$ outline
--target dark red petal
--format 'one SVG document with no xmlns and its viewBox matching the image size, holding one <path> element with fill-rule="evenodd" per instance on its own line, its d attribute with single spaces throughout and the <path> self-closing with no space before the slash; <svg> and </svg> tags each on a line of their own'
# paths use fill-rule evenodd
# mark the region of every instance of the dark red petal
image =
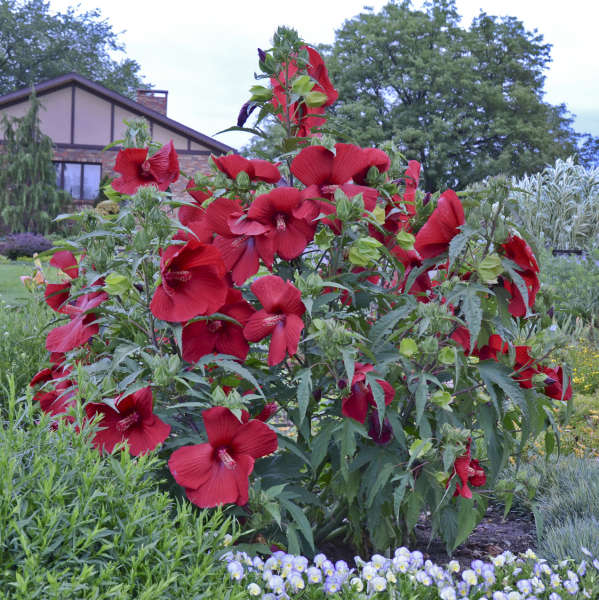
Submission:
<svg viewBox="0 0 599 600">
<path fill-rule="evenodd" d="M 198 321 L 184 327 L 182 334 L 182 355 L 184 360 L 190 362 L 197 362 L 204 356 L 213 353 L 215 349 L 217 337 L 216 333 L 210 332 L 205 321 Z"/>
<path fill-rule="evenodd" d="M 140 168 L 147 156 L 147 149 L 128 148 L 120 151 L 117 156 L 115 163 L 114 171 L 121 174 L 122 176 L 112 181 L 111 185 L 118 192 L 131 195 L 135 193 L 139 187 L 148 183 L 153 183 L 143 180 L 140 176 Z"/>
<path fill-rule="evenodd" d="M 231 441 L 242 425 L 238 418 L 226 407 L 218 406 L 202 411 L 202 415 L 208 439 L 213 448 L 228 447 Z"/>
<path fill-rule="evenodd" d="M 46 303 L 54 310 L 57 312 L 64 312 L 61 308 L 68 301 L 70 292 L 71 284 L 69 283 L 62 283 L 60 284 L 47 284 L 45 290 L 44 295 Z"/>
<path fill-rule="evenodd" d="M 354 175 L 364 170 L 368 165 L 368 157 L 361 148 L 352 144 L 347 144 L 339 143 L 335 145 L 335 157 L 333 163 L 333 167 L 329 183 L 340 185 L 346 183 L 352 179 Z"/>
<path fill-rule="evenodd" d="M 297 351 L 299 341 L 304 325 L 303 320 L 298 316 L 294 314 L 287 314 L 285 322 L 285 330 L 286 346 L 289 356 L 293 356 Z"/>
<path fill-rule="evenodd" d="M 174 451 L 169 458 L 168 465 L 171 472 L 174 478 L 178 483 L 186 488 L 197 489 L 207 481 L 210 476 L 211 471 L 216 464 L 215 450 L 209 443 L 190 446 L 184 446 Z"/>
<path fill-rule="evenodd" d="M 288 292 L 290 283 L 277 276 L 272 275 L 268 275 L 260 278 L 253 282 L 250 289 L 261 303 L 265 310 L 272 313 L 277 310 Z M 296 290 L 295 286 L 292 287 Z"/>
<path fill-rule="evenodd" d="M 272 320 L 273 315 L 262 309 L 252 315 L 249 319 L 243 330 L 243 333 L 246 339 L 251 342 L 256 342 L 261 340 L 271 334 L 276 324 Z"/>
<path fill-rule="evenodd" d="M 291 173 L 299 179 L 303 184 L 308 186 L 313 184 L 320 185 L 327 183 L 331 183 L 331 179 L 333 168 L 333 163 L 335 156 L 329 150 L 322 146 L 310 146 L 301 150 L 291 164 Z"/>
<path fill-rule="evenodd" d="M 357 184 L 364 185 L 366 182 L 366 177 L 371 167 L 374 166 L 378 169 L 379 173 L 387 172 L 390 167 L 390 158 L 384 151 L 377 148 L 367 148 L 362 150 L 368 164 L 360 171 L 354 174 L 353 179 Z"/>
<path fill-rule="evenodd" d="M 282 322 L 277 323 L 272 332 L 272 336 L 269 348 L 268 361 L 268 365 L 271 366 L 278 364 L 284 360 L 286 355 L 286 347 L 287 343 L 284 323 Z"/>
<path fill-rule="evenodd" d="M 305 234 L 301 227 L 297 225 L 303 223 L 298 219 L 287 223 L 287 228 L 283 231 L 274 230 L 273 235 L 273 241 L 275 250 L 280 257 L 285 260 L 291 260 L 300 256 L 305 249 L 310 239 Z"/>
<path fill-rule="evenodd" d="M 126 432 L 131 455 L 136 456 L 146 453 L 153 450 L 160 444 L 164 442 L 170 433 L 171 427 L 155 415 L 153 415 L 153 419 L 143 420 L 141 424 L 133 427 Z"/>
<path fill-rule="evenodd" d="M 363 388 L 354 390 L 349 396 L 342 399 L 342 414 L 347 417 L 351 418 L 361 423 L 365 423 L 369 401 L 371 394 Z"/>
<path fill-rule="evenodd" d="M 246 359 L 249 352 L 249 345 L 243 334 L 243 329 L 233 325 L 228 325 L 223 333 L 216 336 L 215 345 L 216 351 L 223 354 L 228 354 L 236 357 L 243 361 Z"/>
<path fill-rule="evenodd" d="M 55 253 L 50 260 L 50 265 L 61 270 L 72 279 L 78 278 L 78 262 L 72 252 L 64 250 L 66 251 L 60 251 Z"/>
<path fill-rule="evenodd" d="M 196 490 L 186 489 L 186 494 L 189 500 L 198 506 L 206 508 L 232 503 L 243 505 L 247 503 L 249 483 L 248 478 L 253 469 L 254 459 L 247 455 L 241 455 L 236 458 L 236 464 L 234 469 L 229 469 L 222 466 L 214 466 L 210 472 L 207 481 Z"/>
<path fill-rule="evenodd" d="M 232 214 L 241 214 L 243 209 L 239 200 L 230 198 L 221 197 L 213 201 L 206 209 L 207 219 L 210 226 L 216 234 L 227 237 L 232 234 L 227 221 Z"/>
<path fill-rule="evenodd" d="M 156 185 L 160 191 L 164 191 L 168 188 L 170 184 L 175 182 L 178 178 L 179 174 L 179 167 L 177 155 L 172 140 L 166 144 L 151 157 L 148 160 L 150 167 L 150 172 L 156 180 Z"/>
<path fill-rule="evenodd" d="M 254 171 L 254 180 L 258 180 L 273 184 L 278 182 L 281 178 L 281 175 L 276 165 L 273 164 L 266 160 L 254 159 L 250 161 Z"/>
<path fill-rule="evenodd" d="M 39 383 L 48 381 L 53 378 L 53 374 L 52 369 L 48 368 L 44 368 L 34 375 L 32 379 L 29 384 L 31 388 Z"/>
<path fill-rule="evenodd" d="M 218 169 L 232 179 L 235 179 L 240 172 L 245 172 L 252 178 L 254 173 L 253 168 L 249 160 L 237 154 L 233 154 L 231 155 L 218 157 L 212 156 L 213 161 Z"/>
<path fill-rule="evenodd" d="M 269 224 L 267 225 L 251 218 L 242 218 L 245 216 L 241 213 L 234 213 L 228 218 L 227 223 L 231 233 L 237 235 L 241 235 L 254 236 L 263 234 L 270 230 Z"/>
<path fill-rule="evenodd" d="M 135 410 L 143 419 L 151 419 L 153 416 L 153 394 L 150 386 L 141 389 L 126 397 L 117 404 L 117 407 L 121 413 L 121 403 L 126 399 L 131 399 L 132 403 L 131 410 Z"/>
<path fill-rule="evenodd" d="M 97 324 L 84 323 L 84 317 L 77 317 L 66 324 L 53 329 L 48 334 L 46 341 L 46 349 L 52 352 L 67 352 L 86 343 L 92 336 L 98 333 L 99 328 Z"/>
<path fill-rule="evenodd" d="M 271 454 L 277 450 L 278 446 L 277 435 L 270 427 L 261 421 L 257 420 L 250 420 L 248 423 L 243 425 L 236 433 L 229 446 L 235 458 L 239 455 L 248 455 L 256 459 Z"/>
<path fill-rule="evenodd" d="M 185 190 L 189 193 L 199 206 L 207 199 L 212 195 L 197 188 L 196 184 L 193 178 L 190 178 L 186 186 Z"/>
</svg>

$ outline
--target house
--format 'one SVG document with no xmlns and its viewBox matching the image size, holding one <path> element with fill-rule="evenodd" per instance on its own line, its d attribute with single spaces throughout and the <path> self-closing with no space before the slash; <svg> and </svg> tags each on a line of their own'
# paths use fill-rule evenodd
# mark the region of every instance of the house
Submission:
<svg viewBox="0 0 599 600">
<path fill-rule="evenodd" d="M 163 90 L 138 90 L 136 102 L 126 97 L 75 73 L 69 73 L 38 84 L 33 88 L 42 106 L 40 113 L 40 128 L 54 143 L 54 159 L 59 187 L 69 191 L 77 204 L 93 203 L 98 196 L 101 178 L 105 175 L 117 175 L 112 171 L 119 147 L 104 149 L 110 143 L 123 138 L 126 128 L 125 121 L 141 116 L 148 121 L 153 140 L 162 144 L 172 140 L 178 155 L 181 170 L 190 176 L 197 171 L 208 172 L 208 159 L 211 154 L 219 156 L 234 149 L 166 116 L 168 92 Z M 23 117 L 28 111 L 31 88 L 25 88 L 0 97 L 0 116 Z M 183 193 L 187 180 L 180 179 L 172 187 L 173 192 L 178 195 Z"/>
</svg>

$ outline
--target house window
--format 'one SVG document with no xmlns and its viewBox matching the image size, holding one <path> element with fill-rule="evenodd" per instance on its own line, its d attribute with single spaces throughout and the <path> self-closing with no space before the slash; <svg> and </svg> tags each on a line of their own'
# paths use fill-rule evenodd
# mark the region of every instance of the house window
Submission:
<svg viewBox="0 0 599 600">
<path fill-rule="evenodd" d="M 101 176 L 101 165 L 97 164 L 66 162 L 54 162 L 56 173 L 56 182 L 58 187 L 68 192 L 75 200 L 92 201 L 96 199 L 99 193 Z"/>
</svg>

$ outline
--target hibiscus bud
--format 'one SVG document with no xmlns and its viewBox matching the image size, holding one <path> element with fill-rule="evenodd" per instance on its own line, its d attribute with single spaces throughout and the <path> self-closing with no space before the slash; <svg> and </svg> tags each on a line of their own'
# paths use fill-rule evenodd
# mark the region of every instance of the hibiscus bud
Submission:
<svg viewBox="0 0 599 600">
<path fill-rule="evenodd" d="M 547 312 L 547 315 L 551 318 L 553 318 L 554 314 L 554 308 L 552 305 Z"/>
<path fill-rule="evenodd" d="M 416 343 L 413 339 L 409 338 L 405 338 L 401 340 L 399 351 L 402 355 L 409 358 L 416 354 L 418 351 L 418 347 Z"/>
<path fill-rule="evenodd" d="M 255 418 L 256 419 L 265 422 L 273 416 L 280 409 L 277 403 L 273 401 L 266 404 L 262 410 Z"/>
<path fill-rule="evenodd" d="M 237 187 L 241 190 L 245 190 L 249 189 L 250 185 L 250 180 L 249 175 L 244 171 L 240 171 L 235 179 Z"/>
<path fill-rule="evenodd" d="M 319 402 L 322 396 L 322 389 L 320 388 L 316 388 L 313 392 L 313 397 L 316 402 Z"/>
<path fill-rule="evenodd" d="M 305 102 L 308 107 L 313 108 L 323 106 L 326 102 L 328 98 L 327 95 L 321 92 L 312 91 L 304 95 Z"/>
<path fill-rule="evenodd" d="M 422 203 L 423 208 L 425 206 L 430 202 L 432 195 L 430 192 L 427 192 L 424 197 Z"/>
<path fill-rule="evenodd" d="M 257 48 L 258 55 L 260 63 L 261 62 L 265 62 L 266 58 L 266 52 L 261 49 L 262 48 Z"/>
<path fill-rule="evenodd" d="M 258 105 L 250 101 L 249 102 L 244 103 L 241 108 L 238 116 L 237 123 L 237 127 L 243 127 L 249 117 Z"/>
<path fill-rule="evenodd" d="M 379 417 L 376 411 L 370 413 L 368 421 L 369 423 L 368 435 L 377 445 L 386 445 L 392 440 L 393 436 L 392 428 L 388 418 L 385 417 L 381 427 Z"/>
<path fill-rule="evenodd" d="M 372 263 L 375 263 L 380 257 L 379 249 L 382 245 L 379 241 L 371 237 L 359 238 L 355 243 L 353 243 L 349 251 L 349 261 L 355 265 L 365 267 Z"/>
<path fill-rule="evenodd" d="M 124 295 L 128 292 L 131 287 L 130 281 L 126 276 L 116 273 L 111 273 L 106 276 L 104 288 L 107 293 L 111 295 L 116 295 L 120 296 Z"/>
<path fill-rule="evenodd" d="M 273 96 L 272 90 L 263 86 L 255 85 L 250 88 L 251 95 L 250 101 L 263 102 L 267 102 L 271 100 Z"/>
<path fill-rule="evenodd" d="M 339 389 L 342 390 L 346 388 L 347 386 L 347 381 L 344 379 L 339 379 L 337 384 Z"/>
</svg>

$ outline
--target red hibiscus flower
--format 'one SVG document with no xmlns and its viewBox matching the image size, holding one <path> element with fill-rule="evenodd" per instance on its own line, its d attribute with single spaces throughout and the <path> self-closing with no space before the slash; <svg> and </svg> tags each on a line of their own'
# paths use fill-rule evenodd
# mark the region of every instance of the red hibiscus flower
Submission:
<svg viewBox="0 0 599 600">
<path fill-rule="evenodd" d="M 172 140 L 149 158 L 148 149 L 134 148 L 128 148 L 120 151 L 116 159 L 114 170 L 122 176 L 112 181 L 112 186 L 117 192 L 130 195 L 135 194 L 139 187 L 151 185 L 155 185 L 160 191 L 165 191 L 171 183 L 176 181 L 179 175 L 179 164 Z"/>
<path fill-rule="evenodd" d="M 303 149 L 296 157 L 291 165 L 291 173 L 308 187 L 303 191 L 304 202 L 301 207 L 295 211 L 295 216 L 311 221 L 321 214 L 331 214 L 335 212 L 334 199 L 334 191 L 338 188 L 347 196 L 351 198 L 361 193 L 366 210 L 371 211 L 375 209 L 378 193 L 375 189 L 361 185 L 350 183 L 352 179 L 370 167 L 372 158 L 363 149 L 351 144 L 335 144 L 335 153 L 322 146 L 311 146 Z M 336 233 L 340 233 L 340 222 L 323 219 L 322 222 L 332 228 Z"/>
<path fill-rule="evenodd" d="M 541 371 L 548 377 L 545 381 L 544 392 L 548 397 L 559 400 L 568 401 L 572 398 L 572 388 L 570 379 L 568 377 L 567 387 L 564 393 L 563 388 L 563 368 L 560 366 L 556 368 L 541 367 Z"/>
<path fill-rule="evenodd" d="M 459 232 L 459 227 L 465 223 L 464 213 L 462 205 L 454 191 L 448 189 L 440 197 L 437 206 L 429 218 L 417 233 L 414 246 L 416 250 L 423 259 L 434 258 L 447 251 L 450 242 Z"/>
<path fill-rule="evenodd" d="M 232 179 L 236 179 L 237 175 L 242 172 L 246 173 L 251 181 L 261 181 L 273 184 L 278 182 L 281 178 L 277 165 L 273 164 L 266 160 L 254 159 L 250 160 L 236 154 L 232 154 L 226 156 L 218 157 L 212 156 L 212 159 L 218 169 Z"/>
<path fill-rule="evenodd" d="M 512 234 L 505 243 L 501 245 L 501 249 L 506 257 L 518 265 L 517 271 L 521 276 L 527 289 L 528 301 L 526 304 L 518 287 L 514 282 L 504 279 L 504 287 L 511 296 L 511 300 L 509 304 L 508 309 L 513 317 L 522 317 L 526 315 L 527 311 L 527 307 L 532 308 L 536 299 L 536 295 L 540 287 L 538 276 L 539 270 L 538 264 L 530 246 L 521 238 Z"/>
<path fill-rule="evenodd" d="M 225 303 L 228 287 L 224 278 L 226 270 L 219 251 L 214 247 L 191 239 L 184 245 L 170 246 L 161 255 L 161 282 L 155 292 L 150 305 L 151 312 L 158 318 L 167 321 L 186 321 L 198 315 L 207 315 L 215 312 Z"/>
<path fill-rule="evenodd" d="M 286 355 L 292 356 L 296 353 L 301 333 L 304 327 L 302 316 L 305 311 L 305 307 L 301 300 L 301 293 L 293 284 L 276 276 L 264 276 L 252 283 L 251 290 L 264 307 L 250 317 L 244 328 L 244 335 L 249 342 L 257 342 L 271 335 L 268 359 L 268 365 L 273 366 L 283 361 Z"/>
<path fill-rule="evenodd" d="M 497 353 L 506 354 L 509 349 L 508 343 L 503 341 L 501 337 L 497 334 L 492 334 L 489 338 L 487 345 L 483 346 L 480 350 L 478 355 L 481 360 L 487 360 L 492 359 L 496 361 L 498 360 Z"/>
<path fill-rule="evenodd" d="M 361 423 L 365 422 L 369 406 L 376 408 L 376 403 L 374 399 L 372 391 L 366 383 L 366 374 L 374 369 L 374 366 L 369 364 L 355 363 L 355 371 L 351 386 L 351 394 L 342 400 L 342 414 L 355 420 Z M 386 406 L 392 402 L 395 392 L 391 385 L 387 382 L 378 378 L 377 382 L 383 388 Z"/>
<path fill-rule="evenodd" d="M 368 421 L 369 425 L 368 432 L 369 437 L 378 445 L 387 445 L 393 438 L 393 432 L 391 424 L 387 417 L 384 418 L 381 426 L 378 415 L 374 410 L 369 414 Z"/>
<path fill-rule="evenodd" d="M 193 222 L 201 223 L 205 222 L 206 212 L 202 205 L 204 201 L 211 197 L 211 194 L 198 189 L 193 179 L 190 179 L 185 189 L 192 196 L 195 206 L 180 206 L 178 213 L 178 218 L 181 223 L 186 226 Z"/>
<path fill-rule="evenodd" d="M 52 367 L 43 369 L 36 374 L 32 379 L 29 385 L 33 387 L 39 384 L 45 384 L 43 389 L 39 391 L 34 395 L 33 399 L 39 402 L 41 410 L 46 413 L 53 416 L 62 415 L 67 411 L 69 407 L 74 405 L 75 399 L 76 383 L 68 378 L 72 369 L 66 369 L 60 365 L 52 365 Z M 72 417 L 68 420 L 75 421 Z"/>
<path fill-rule="evenodd" d="M 248 219 L 238 199 L 220 198 L 210 204 L 207 210 L 207 222 L 209 226 L 217 235 L 213 242 L 214 246 L 220 251 L 225 265 L 231 276 L 233 282 L 237 285 L 243 285 L 247 279 L 258 272 L 260 259 L 271 270 L 274 259 L 274 253 L 273 240 L 267 235 L 269 228 L 261 223 Z"/>
<path fill-rule="evenodd" d="M 70 293 L 71 285 L 71 281 L 57 284 L 47 284 L 45 291 L 45 301 L 52 309 L 58 312 L 64 312 L 60 309 L 68 300 Z M 73 254 L 69 251 L 59 251 L 54 254 L 50 260 L 50 265 L 60 270 L 71 280 L 77 279 L 79 274 L 79 269 L 77 260 Z"/>
<path fill-rule="evenodd" d="M 297 218 L 294 214 L 299 208 L 302 202 L 303 196 L 302 192 L 296 188 L 290 187 L 279 187 L 266 194 L 257 197 L 251 205 L 247 213 L 248 219 L 261 223 L 269 229 L 268 237 L 272 240 L 274 251 L 285 260 L 291 260 L 299 256 L 313 238 L 317 223 L 311 223 L 301 218 Z"/>
<path fill-rule="evenodd" d="M 197 321 L 185 326 L 182 333 L 183 359 L 189 362 L 197 362 L 201 357 L 214 352 L 232 355 L 244 361 L 249 351 L 249 345 L 243 334 L 243 328 L 254 311 L 250 304 L 244 300 L 240 291 L 229 288 L 224 306 L 219 308 L 218 312 L 228 316 L 238 321 L 240 325 L 224 320 Z"/>
<path fill-rule="evenodd" d="M 324 124 L 327 120 L 322 117 L 326 107 L 334 103 L 338 97 L 338 93 L 331 84 L 326 67 L 322 58 L 318 52 L 309 46 L 302 46 L 308 52 L 309 62 L 307 73 L 316 83 L 311 91 L 324 93 L 328 97 L 321 107 L 307 107 L 304 103 L 294 102 L 289 108 L 290 118 L 298 127 L 297 136 L 304 137 L 311 135 L 311 130 Z M 287 84 L 286 77 L 288 75 L 289 81 L 293 80 L 298 70 L 297 61 L 293 60 L 288 65 L 284 65 L 277 79 L 271 77 L 271 82 L 273 89 L 273 96 L 272 103 L 275 108 L 281 106 L 283 112 L 277 116 L 283 122 L 287 122 L 287 97 L 285 88 Z"/>
<path fill-rule="evenodd" d="M 105 292 L 92 292 L 78 296 L 73 304 L 63 304 L 60 308 L 60 312 L 69 315 L 71 319 L 67 324 L 55 328 L 48 333 L 46 340 L 46 349 L 52 352 L 66 352 L 83 345 L 94 335 L 98 333 L 97 315 L 91 311 L 109 298 Z"/>
<path fill-rule="evenodd" d="M 405 173 L 405 182 L 406 188 L 403 197 L 403 201 L 406 205 L 408 212 L 411 216 L 415 216 L 415 194 L 419 184 L 419 181 L 421 166 L 419 162 L 411 159 L 408 163 L 408 167 Z"/>
<path fill-rule="evenodd" d="M 98 414 L 102 415 L 99 425 L 101 429 L 96 434 L 92 443 L 101 451 L 112 452 L 115 446 L 119 443 L 127 441 L 130 453 L 134 456 L 147 453 L 166 440 L 172 428 L 153 413 L 153 398 L 151 388 L 146 387 L 124 397 L 120 396 L 115 399 L 116 410 L 104 403 L 88 403 L 85 407 L 87 417 L 91 419 Z"/>
<path fill-rule="evenodd" d="M 278 447 L 276 434 L 263 422 L 254 419 L 242 424 L 227 407 L 215 407 L 202 412 L 208 443 L 182 447 L 173 452 L 168 462 L 170 471 L 177 482 L 185 488 L 186 495 L 191 502 L 202 508 L 213 507 L 228 503 L 243 505 L 248 501 L 249 476 L 253 470 L 255 459 L 274 453 Z"/>
<path fill-rule="evenodd" d="M 539 373 L 539 366 L 535 359 L 530 356 L 529 352 L 532 348 L 529 346 L 515 346 L 516 356 L 514 367 L 515 374 L 514 377 L 522 388 L 531 389 L 534 387 L 532 378 Z"/>
<path fill-rule="evenodd" d="M 486 482 L 486 474 L 476 459 L 471 459 L 470 440 L 468 440 L 466 453 L 455 460 L 454 465 L 454 470 L 450 480 L 457 474 L 460 481 L 456 484 L 456 489 L 453 496 L 461 496 L 468 499 L 472 498 L 472 493 L 468 485 L 469 484 L 475 487 L 482 487 Z"/>
<path fill-rule="evenodd" d="M 367 160 L 367 164 L 361 171 L 354 174 L 353 177 L 354 182 L 361 185 L 365 185 L 368 172 L 372 166 L 376 167 L 380 174 L 389 170 L 391 162 L 389 156 L 384 151 L 377 148 L 364 148 L 363 152 Z"/>
</svg>

